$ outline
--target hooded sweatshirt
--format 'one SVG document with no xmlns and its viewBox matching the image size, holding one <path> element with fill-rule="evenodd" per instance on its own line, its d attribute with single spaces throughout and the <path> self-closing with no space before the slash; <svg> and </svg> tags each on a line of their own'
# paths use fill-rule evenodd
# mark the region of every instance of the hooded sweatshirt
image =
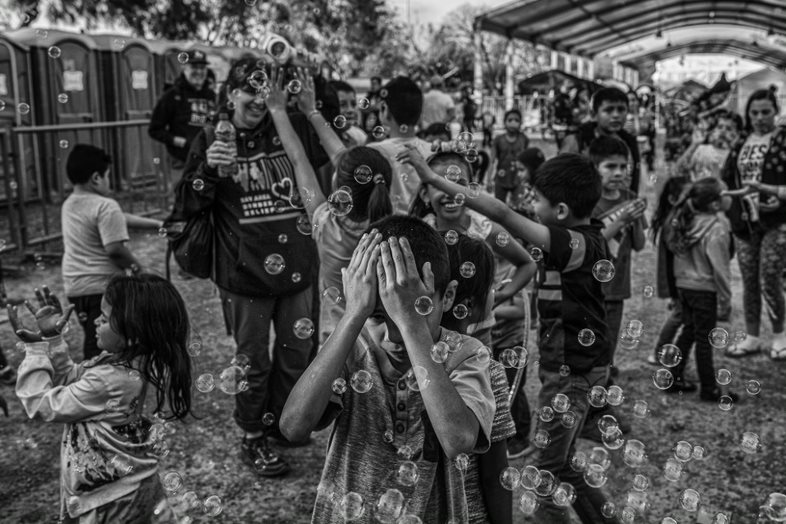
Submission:
<svg viewBox="0 0 786 524">
<path fill-rule="evenodd" d="M 683 253 L 674 253 L 674 271 L 677 288 L 689 290 L 717 292 L 719 301 L 731 301 L 730 246 L 729 226 L 725 219 L 714 214 L 697 214 L 687 234 L 687 241 L 688 249 Z"/>
</svg>

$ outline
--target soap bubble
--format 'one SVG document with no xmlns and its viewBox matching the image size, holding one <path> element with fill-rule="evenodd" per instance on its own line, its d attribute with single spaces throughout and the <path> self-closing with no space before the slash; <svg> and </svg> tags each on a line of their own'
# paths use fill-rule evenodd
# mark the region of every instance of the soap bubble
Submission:
<svg viewBox="0 0 786 524">
<path fill-rule="evenodd" d="M 462 337 L 459 333 L 451 331 L 445 331 L 442 337 L 444 341 L 449 347 L 451 352 L 456 351 L 462 346 Z"/>
<path fill-rule="evenodd" d="M 332 382 L 331 388 L 333 392 L 338 395 L 343 395 L 347 388 L 346 379 L 339 377 Z"/>
<path fill-rule="evenodd" d="M 545 449 L 551 443 L 551 438 L 548 432 L 544 429 L 539 429 L 532 438 L 532 442 L 534 446 L 541 449 Z"/>
<path fill-rule="evenodd" d="M 522 346 L 517 346 L 512 348 L 505 348 L 500 355 L 499 359 L 503 366 L 507 368 L 520 369 L 526 366 L 528 355 L 527 349 Z"/>
<path fill-rule="evenodd" d="M 564 364 L 560 366 L 559 371 L 560 376 L 564 377 L 568 377 L 569 376 L 571 371 L 569 366 L 565 364 Z M 537 364 L 537 361 L 534 363 Z"/>
<path fill-rule="evenodd" d="M 452 164 L 446 168 L 445 175 L 446 179 L 452 182 L 456 182 L 460 179 L 462 172 L 461 168 L 458 165 Z"/>
<path fill-rule="evenodd" d="M 466 318 L 469 314 L 469 310 L 466 305 L 460 303 L 453 307 L 453 313 L 454 317 L 460 320 Z"/>
<path fill-rule="evenodd" d="M 606 501 L 601 508 L 601 515 L 607 518 L 613 518 L 616 513 L 617 508 L 614 503 L 610 501 Z"/>
<path fill-rule="evenodd" d="M 25 103 L 26 102 L 22 102 L 17 105 L 17 110 L 20 114 L 25 115 L 29 113 L 31 109 L 29 104 Z"/>
<path fill-rule="evenodd" d="M 62 54 L 62 49 L 57 46 L 50 46 L 48 49 L 47 53 L 50 58 L 55 59 L 59 58 Z"/>
<path fill-rule="evenodd" d="M 286 244 L 288 241 L 288 235 L 281 233 L 278 237 L 278 242 L 282 244 Z"/>
<path fill-rule="evenodd" d="M 669 367 L 669 368 L 677 366 L 682 360 L 682 352 L 676 345 L 670 344 L 664 344 L 658 351 L 657 359 L 659 363 L 665 367 Z"/>
<path fill-rule="evenodd" d="M 398 520 L 401 515 L 404 508 L 404 495 L 398 489 L 387 489 L 379 498 L 376 504 L 375 511 L 375 517 L 378 522 L 389 523 L 399 522 Z"/>
<path fill-rule="evenodd" d="M 419 481 L 419 470 L 417 464 L 414 462 L 408 460 L 401 463 L 398 468 L 396 474 L 396 478 L 398 483 L 406 487 L 412 487 Z"/>
<path fill-rule="evenodd" d="M 373 171 L 369 166 L 364 164 L 359 166 L 355 168 L 354 173 L 354 178 L 357 183 L 362 184 L 366 184 L 372 181 L 373 177 Z"/>
<path fill-rule="evenodd" d="M 505 247 L 509 244 L 510 240 L 510 234 L 504 231 L 498 233 L 495 240 L 496 244 L 500 247 Z"/>
<path fill-rule="evenodd" d="M 622 330 L 620 334 L 618 340 L 618 344 L 620 348 L 627 349 L 634 349 L 639 343 L 639 339 L 632 337 L 630 333 L 627 332 L 627 330 Z"/>
<path fill-rule="evenodd" d="M 214 517 L 218 516 L 223 510 L 222 502 L 221 498 L 215 495 L 213 495 L 206 498 L 203 504 L 203 511 L 207 516 Z"/>
<path fill-rule="evenodd" d="M 727 395 L 722 395 L 719 400 L 719 408 L 724 411 L 730 411 L 733 406 L 733 398 Z"/>
<path fill-rule="evenodd" d="M 567 395 L 562 393 L 558 393 L 551 399 L 551 406 L 555 412 L 559 413 L 563 413 L 567 411 L 570 407 L 571 403 Z"/>
<path fill-rule="evenodd" d="M 365 509 L 362 496 L 354 492 L 349 492 L 342 497 L 338 505 L 340 516 L 346 521 L 351 521 L 356 520 L 362 517 Z"/>
<path fill-rule="evenodd" d="M 732 379 L 732 374 L 728 369 L 722 368 L 716 372 L 716 382 L 720 385 L 729 385 Z"/>
<path fill-rule="evenodd" d="M 367 393 L 373 386 L 373 379 L 370 373 L 365 370 L 359 370 L 352 374 L 350 380 L 350 384 L 353 390 L 361 394 Z"/>
<path fill-rule="evenodd" d="M 463 473 L 467 470 L 469 463 L 469 456 L 465 453 L 459 453 L 454 460 L 454 465 L 459 471 Z"/>
<path fill-rule="evenodd" d="M 629 321 L 626 327 L 628 334 L 632 337 L 636 339 L 640 338 L 643 332 L 643 323 L 639 320 L 634 320 Z"/>
<path fill-rule="evenodd" d="M 708 338 L 711 346 L 717 349 L 722 349 L 728 346 L 730 338 L 729 334 L 726 330 L 722 328 L 716 327 L 710 331 Z"/>
<path fill-rule="evenodd" d="M 266 272 L 271 275 L 278 275 L 284 270 L 286 266 L 285 261 L 282 255 L 274 253 L 267 256 L 264 261 L 264 267 Z"/>
<path fill-rule="evenodd" d="M 445 237 L 445 242 L 449 245 L 454 245 L 457 243 L 458 239 L 458 234 L 456 231 L 452 230 L 448 230 L 445 234 L 444 239 Z"/>
<path fill-rule="evenodd" d="M 679 499 L 680 505 L 687 511 L 693 512 L 697 511 L 701 500 L 701 498 L 698 492 L 692 489 L 686 489 L 680 494 Z"/>
<path fill-rule="evenodd" d="M 570 484 L 562 482 L 557 487 L 552 496 L 554 504 L 561 507 L 569 507 L 576 501 L 576 492 L 574 487 Z"/>
<path fill-rule="evenodd" d="M 444 363 L 447 359 L 450 353 L 450 348 L 447 343 L 442 341 L 437 341 L 431 348 L 431 357 L 434 362 L 440 364 Z"/>
<path fill-rule="evenodd" d="M 312 226 L 307 215 L 303 214 L 305 215 L 301 215 L 297 218 L 296 225 L 298 232 L 304 235 L 311 235 L 312 230 Z"/>
<path fill-rule="evenodd" d="M 64 104 L 68 103 L 69 99 L 69 95 L 66 93 L 62 93 L 58 94 L 57 99 L 59 103 Z"/>
<path fill-rule="evenodd" d="M 678 441 L 673 448 L 673 453 L 675 458 L 681 462 L 685 462 L 689 461 L 692 457 L 693 451 L 693 446 L 690 442 L 686 441 Z"/>
<path fill-rule="evenodd" d="M 614 276 L 615 272 L 615 268 L 611 261 L 605 259 L 601 259 L 594 264 L 592 269 L 593 275 L 595 279 L 601 282 L 608 282 L 612 280 Z"/>
<path fill-rule="evenodd" d="M 619 449 L 623 446 L 625 441 L 622 437 L 622 431 L 618 427 L 606 432 L 601 434 L 601 438 L 603 445 L 609 449 L 614 450 Z"/>
<path fill-rule="evenodd" d="M 665 390 L 669 388 L 674 382 L 674 377 L 672 373 L 668 370 L 664 368 L 656 370 L 653 376 L 653 382 L 656 387 L 661 390 Z"/>
<path fill-rule="evenodd" d="M 203 373 L 197 377 L 195 383 L 196 389 L 202 393 L 209 393 L 214 389 L 215 385 L 215 381 L 213 375 L 210 373 Z"/>
<path fill-rule="evenodd" d="M 220 372 L 219 378 L 219 389 L 229 395 L 236 395 L 244 391 L 249 387 L 246 378 L 246 374 L 244 369 L 235 365 L 231 365 Z"/>
<path fill-rule="evenodd" d="M 591 329 L 586 328 L 579 330 L 578 336 L 578 340 L 581 345 L 586 347 L 591 345 L 595 342 L 596 338 L 594 333 Z"/>
<path fill-rule="evenodd" d="M 638 491 L 646 491 L 649 486 L 649 480 L 647 476 L 640 474 L 634 476 L 632 484 L 634 489 Z"/>
<path fill-rule="evenodd" d="M 543 497 L 551 496 L 555 491 L 557 487 L 557 480 L 552 472 L 545 470 L 539 470 L 540 481 L 535 489 L 535 493 Z"/>
<path fill-rule="evenodd" d="M 379 140 L 383 139 L 386 135 L 387 134 L 383 126 L 375 126 L 372 130 L 372 135 L 375 139 Z"/>
<path fill-rule="evenodd" d="M 65 139 L 63 139 L 59 141 L 59 147 L 62 149 L 67 149 L 69 146 L 69 141 Z"/>
<path fill-rule="evenodd" d="M 363 97 L 359 99 L 357 103 L 357 107 L 361 110 L 367 110 L 370 106 L 370 102 L 368 98 Z"/>
<path fill-rule="evenodd" d="M 488 347 L 484 346 L 480 346 L 475 352 L 475 357 L 481 366 L 487 366 L 490 362 L 492 353 Z"/>
<path fill-rule="evenodd" d="M 424 295 L 417 298 L 414 305 L 416 311 L 419 315 L 426 316 L 432 313 L 434 309 L 434 305 L 432 299 L 429 297 Z"/>
<path fill-rule="evenodd" d="M 293 94 L 297 94 L 301 92 L 302 88 L 302 84 L 300 80 L 296 79 L 291 79 L 287 85 L 287 89 L 289 93 Z"/>
<path fill-rule="evenodd" d="M 761 385 L 759 381 L 754 379 L 746 381 L 745 388 L 748 394 L 753 395 L 758 395 L 761 391 Z"/>
<path fill-rule="evenodd" d="M 607 393 L 607 401 L 609 405 L 614 406 L 619 406 L 623 403 L 624 399 L 624 393 L 621 387 L 617 385 L 613 385 L 608 388 Z"/>
<path fill-rule="evenodd" d="M 544 406 L 539 409 L 538 417 L 541 421 L 545 422 L 549 422 L 553 420 L 555 415 L 553 409 L 549 406 Z"/>
<path fill-rule="evenodd" d="M 692 458 L 694 460 L 702 460 L 706 457 L 706 452 L 704 447 L 699 445 L 695 445 L 693 449 Z"/>
<path fill-rule="evenodd" d="M 520 477 L 519 481 L 519 485 L 525 489 L 530 490 L 534 490 L 538 486 L 541 481 L 540 470 L 539 472 L 538 468 L 532 465 L 529 465 L 522 468 Z"/>
<path fill-rule="evenodd" d="M 500 474 L 500 482 L 503 488 L 509 491 L 513 491 L 519 485 L 521 474 L 516 468 L 512 467 L 505 467 Z"/>
<path fill-rule="evenodd" d="M 463 206 L 465 203 L 466 199 L 466 195 L 463 193 L 456 193 L 453 198 L 454 203 L 458 206 Z"/>
<path fill-rule="evenodd" d="M 633 414 L 638 418 L 646 418 L 649 413 L 649 408 L 647 402 L 643 400 L 635 400 L 633 408 Z"/>
<path fill-rule="evenodd" d="M 200 178 L 193 179 L 192 186 L 195 191 L 201 191 L 205 188 L 205 184 L 204 180 Z"/>
<path fill-rule="evenodd" d="M 587 394 L 588 402 L 592 407 L 599 408 L 603 407 L 606 403 L 606 397 L 607 393 L 605 387 L 598 385 L 591 387 Z"/>
<path fill-rule="evenodd" d="M 625 442 L 623 453 L 623 462 L 630 467 L 635 468 L 643 466 L 647 459 L 645 446 L 643 442 L 635 439 L 631 439 Z"/>
<path fill-rule="evenodd" d="M 474 263 L 467 261 L 462 263 L 459 269 L 460 273 L 463 278 L 471 278 L 476 274 L 476 269 Z"/>
<path fill-rule="evenodd" d="M 347 124 L 347 120 L 345 116 L 343 115 L 337 115 L 333 120 L 333 124 L 336 128 L 340 130 L 345 128 Z"/>
<path fill-rule="evenodd" d="M 611 457 L 608 451 L 603 447 L 597 446 L 592 448 L 588 459 L 588 463 L 592 464 L 596 464 L 600 466 L 604 471 L 609 469 L 611 465 Z"/>
<path fill-rule="evenodd" d="M 645 285 L 642 289 L 642 293 L 645 298 L 652 298 L 654 295 L 655 291 L 653 286 L 649 285 Z"/>
<path fill-rule="evenodd" d="M 178 62 L 181 64 L 185 64 L 188 62 L 189 58 L 188 53 L 184 52 L 182 52 L 177 55 Z"/>
<path fill-rule="evenodd" d="M 162 481 L 162 485 L 165 490 L 171 495 L 176 493 L 182 488 L 183 484 L 183 479 L 181 475 L 176 471 L 171 470 L 166 472 L 163 476 Z"/>
<path fill-rule="evenodd" d="M 4 111 L 6 107 L 6 102 L 4 100 L 0 99 L 0 111 Z"/>
<path fill-rule="evenodd" d="M 578 417 L 574 411 L 569 410 L 564 413 L 562 413 L 560 418 L 560 422 L 564 427 L 569 428 L 573 428 L 578 421 Z"/>
<path fill-rule="evenodd" d="M 600 417 L 597 422 L 597 426 L 600 432 L 603 434 L 615 431 L 619 428 L 619 423 L 614 415 L 607 414 Z"/>
<path fill-rule="evenodd" d="M 604 469 L 599 464 L 590 463 L 587 467 L 583 474 L 584 479 L 588 486 L 595 488 L 600 488 L 607 482 L 607 475 Z"/>
<path fill-rule="evenodd" d="M 539 506 L 538 498 L 536 494 L 530 491 L 525 491 L 521 496 L 519 502 L 519 508 L 521 512 L 525 515 L 533 515 L 537 510 Z"/>
<path fill-rule="evenodd" d="M 530 250 L 530 254 L 533 259 L 535 262 L 539 262 L 543 260 L 543 253 L 541 249 L 537 247 L 532 247 Z"/>
<path fill-rule="evenodd" d="M 470 198 L 477 198 L 481 194 L 482 190 L 480 184 L 474 182 L 470 182 L 467 187 L 468 190 L 467 195 Z"/>
<path fill-rule="evenodd" d="M 474 163 L 478 161 L 479 157 L 479 152 L 475 149 L 471 148 L 466 151 L 465 156 L 466 161 L 470 163 Z"/>
<path fill-rule="evenodd" d="M 330 286 L 322 292 L 322 299 L 327 302 L 333 304 L 339 304 L 343 302 L 343 298 L 341 292 L 338 288 L 334 286 Z"/>
<path fill-rule="evenodd" d="M 275 415 L 270 412 L 266 412 L 262 417 L 262 423 L 266 426 L 272 426 L 275 422 Z"/>
<path fill-rule="evenodd" d="M 307 339 L 311 337 L 314 331 L 314 326 L 313 322 L 310 318 L 304 317 L 295 321 L 293 325 L 293 331 L 296 337 L 300 339 Z"/>
<path fill-rule="evenodd" d="M 569 247 L 572 249 L 578 249 L 580 245 L 580 241 L 578 239 L 574 238 L 572 239 L 571 239 L 569 243 Z"/>
<path fill-rule="evenodd" d="M 424 367 L 415 365 L 405 376 L 405 381 L 407 386 L 410 390 L 415 392 L 425 390 L 430 383 L 430 379 L 428 377 L 428 372 Z"/>
<path fill-rule="evenodd" d="M 587 456 L 585 452 L 579 451 L 575 451 L 570 460 L 570 466 L 574 471 L 579 472 L 583 472 L 587 468 L 588 462 Z"/>
<path fill-rule="evenodd" d="M 741 443 L 741 447 L 744 452 L 750 454 L 754 454 L 758 452 L 761 448 L 761 444 L 759 435 L 753 432 L 744 432 L 742 436 Z"/>
<path fill-rule="evenodd" d="M 353 207 L 353 201 L 351 192 L 345 189 L 339 189 L 330 194 L 327 200 L 328 208 L 331 214 L 338 217 L 342 217 L 349 214 Z"/>
</svg>

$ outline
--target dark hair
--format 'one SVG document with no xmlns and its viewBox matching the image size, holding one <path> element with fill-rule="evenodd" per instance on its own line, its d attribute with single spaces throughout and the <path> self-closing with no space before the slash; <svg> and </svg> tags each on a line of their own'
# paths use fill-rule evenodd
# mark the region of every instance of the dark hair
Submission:
<svg viewBox="0 0 786 524">
<path fill-rule="evenodd" d="M 111 164 L 111 158 L 103 149 L 87 144 L 76 144 L 69 154 L 66 163 L 66 173 L 69 180 L 72 184 L 84 184 L 88 182 L 93 173 L 97 173 L 102 177 L 106 170 Z"/>
<path fill-rule="evenodd" d="M 673 211 L 669 216 L 664 232 L 664 237 L 667 243 L 668 248 L 675 253 L 685 253 L 693 243 L 688 237 L 688 233 L 693 223 L 696 214 L 710 211 L 710 205 L 722 197 L 723 186 L 721 181 L 714 177 L 705 177 L 694 182 L 688 186 L 674 207 Z"/>
<path fill-rule="evenodd" d="M 618 138 L 611 136 L 601 136 L 594 139 L 589 146 L 589 156 L 592 162 L 597 167 L 603 161 L 614 156 L 620 156 L 628 160 L 630 152 L 626 144 Z"/>
<path fill-rule="evenodd" d="M 368 231 L 375 228 L 381 233 L 383 240 L 393 237 L 406 237 L 411 247 L 419 275 L 423 278 L 422 270 L 425 262 L 430 262 L 434 278 L 434 288 L 438 294 L 443 295 L 450 280 L 450 263 L 445 242 L 440 236 L 437 231 L 421 219 L 409 216 L 392 215 L 370 224 Z"/>
<path fill-rule="evenodd" d="M 597 112 L 600 108 L 603 102 L 619 102 L 624 103 L 628 108 L 629 101 L 627 95 L 620 89 L 613 87 L 603 87 L 595 92 L 592 97 L 592 108 L 593 112 Z"/>
<path fill-rule="evenodd" d="M 429 136 L 438 136 L 443 135 L 447 141 L 451 140 L 450 139 L 450 132 L 446 128 L 445 123 L 431 123 L 426 129 L 419 132 L 419 136 L 424 139 Z"/>
<path fill-rule="evenodd" d="M 183 419 L 191 412 L 191 386 L 192 382 L 190 360 L 187 348 L 189 333 L 189 318 L 183 299 L 174 286 L 168 281 L 153 274 L 141 274 L 134 276 L 119 275 L 111 279 L 104 293 L 105 300 L 112 308 L 110 323 L 112 329 L 127 341 L 124 350 L 118 355 L 121 360 L 129 364 L 135 359 L 140 358 L 140 372 L 156 389 L 156 410 L 160 412 L 167 398 L 172 412 L 170 418 Z"/>
<path fill-rule="evenodd" d="M 348 92 L 355 93 L 355 89 L 351 85 L 344 81 L 340 80 L 331 80 L 326 83 L 337 92 Z"/>
<path fill-rule="evenodd" d="M 522 120 L 522 114 L 520 110 L 515 108 L 507 110 L 504 114 L 503 121 L 503 122 L 511 115 L 517 115 L 519 118 L 519 120 Z"/>
<path fill-rule="evenodd" d="M 381 90 L 383 100 L 387 106 L 388 110 L 395 121 L 397 125 L 405 125 L 412 126 L 416 125 L 420 118 L 422 110 L 423 100 L 423 95 L 421 90 L 413 80 L 407 77 L 398 76 L 387 83 Z"/>
<path fill-rule="evenodd" d="M 666 222 L 667 218 L 680 198 L 689 180 L 687 176 L 676 176 L 668 179 L 664 185 L 658 199 L 657 206 L 651 217 L 650 228 L 650 233 L 653 244 L 657 244 L 660 233 Z"/>
<path fill-rule="evenodd" d="M 743 132 L 745 128 L 744 127 L 744 123 L 742 118 L 737 112 L 722 109 L 715 112 L 715 126 L 717 126 L 718 121 L 722 119 L 726 120 L 730 120 L 734 123 L 737 128 L 738 132 Z"/>
<path fill-rule="evenodd" d="M 372 84 L 375 80 L 376 82 L 381 84 L 382 80 L 383 79 L 379 76 L 373 76 L 370 78 L 370 82 L 372 82 Z"/>
<path fill-rule="evenodd" d="M 553 206 L 563 201 L 569 208 L 574 217 L 579 219 L 589 217 L 591 213 L 601 196 L 601 178 L 591 161 L 582 155 L 568 153 L 562 154 L 543 163 L 534 176 L 533 187 L 546 197 Z"/>
<path fill-rule="evenodd" d="M 491 250 L 485 242 L 459 233 L 457 243 L 447 245 L 450 267 L 450 280 L 457 280 L 456 294 L 452 305 L 463 304 L 472 312 L 485 312 L 490 290 L 494 282 L 495 270 L 495 259 Z M 466 262 L 471 262 L 475 267 L 475 275 L 470 278 L 464 278 L 461 274 L 461 265 Z M 451 311 L 444 311 L 441 324 L 449 327 L 455 325 L 456 319 Z M 439 233 L 444 236 L 444 231 Z"/>
<path fill-rule="evenodd" d="M 430 167 L 447 164 L 455 164 L 467 170 L 468 181 L 472 183 L 473 177 L 473 169 L 471 165 L 464 156 L 456 152 L 449 151 L 447 152 L 439 152 L 428 158 L 427 163 Z M 409 211 L 409 215 L 421 218 L 425 217 L 431 210 L 431 204 L 423 201 L 419 195 L 421 189 L 428 187 L 428 184 L 422 183 L 419 187 L 417 192 L 410 203 Z"/>
<path fill-rule="evenodd" d="M 745 119 L 745 131 L 749 133 L 752 131 L 752 125 L 749 114 L 750 108 L 753 102 L 759 100 L 768 100 L 773 104 L 774 112 L 777 116 L 779 109 L 776 95 L 771 89 L 759 89 L 751 94 L 746 104 L 744 117 Z"/>
<path fill-rule="evenodd" d="M 342 153 L 337 162 L 336 175 L 336 183 L 338 187 L 346 186 L 350 188 L 352 196 L 353 206 L 348 216 L 352 220 L 358 222 L 366 220 L 373 222 L 392 214 L 393 210 L 390 195 L 392 176 L 392 168 L 389 162 L 378 150 L 363 146 L 357 146 L 348 149 Z M 371 180 L 366 183 L 361 183 L 356 180 L 355 171 L 361 166 L 367 166 L 370 170 Z"/>
</svg>

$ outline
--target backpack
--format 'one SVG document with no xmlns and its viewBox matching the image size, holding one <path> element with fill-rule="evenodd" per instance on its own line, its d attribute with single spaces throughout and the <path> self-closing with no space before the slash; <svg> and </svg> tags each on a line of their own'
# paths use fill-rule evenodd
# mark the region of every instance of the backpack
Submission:
<svg viewBox="0 0 786 524">
<path fill-rule="evenodd" d="M 213 274 L 213 268 L 215 255 L 214 248 L 214 222 L 211 208 L 198 212 L 184 220 L 175 214 L 184 207 L 179 200 L 180 191 L 176 191 L 175 201 L 173 211 L 164 223 L 167 233 L 168 244 L 165 258 L 166 270 L 166 279 L 171 280 L 170 265 L 172 256 L 183 271 L 192 276 L 203 279 L 210 278 Z M 206 143 L 212 143 L 214 130 L 211 126 L 205 126 Z M 178 184 L 184 183 L 182 177 Z"/>
</svg>

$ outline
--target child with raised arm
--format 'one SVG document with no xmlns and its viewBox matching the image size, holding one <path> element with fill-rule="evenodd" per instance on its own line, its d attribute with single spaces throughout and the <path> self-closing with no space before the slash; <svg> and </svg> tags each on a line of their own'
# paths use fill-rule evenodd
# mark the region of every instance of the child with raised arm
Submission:
<svg viewBox="0 0 786 524">
<path fill-rule="evenodd" d="M 142 274 L 137 276 L 116 276 L 109 282 L 101 302 L 101 315 L 97 322 L 97 340 L 101 355 L 76 365 L 71 359 L 61 332 L 75 306 L 70 305 L 63 314 L 58 300 L 45 288 L 37 294 L 40 307 L 28 306 L 35 317 L 37 330 L 28 330 L 21 325 L 15 308 L 9 306 L 9 318 L 17 335 L 25 344 L 26 356 L 20 366 L 16 392 L 29 418 L 65 424 L 61 447 L 61 519 L 68 523 L 152 522 L 173 522 L 158 474 L 158 458 L 155 452 L 161 437 L 143 412 L 147 391 L 154 392 L 156 412 L 168 408 L 166 419 L 184 419 L 191 411 L 191 371 L 187 345 L 189 322 L 184 301 L 171 283 L 158 276 Z"/>
<path fill-rule="evenodd" d="M 608 258 L 600 223 L 591 219 L 591 212 L 601 196 L 601 180 L 591 162 L 577 154 L 564 154 L 545 162 L 537 172 L 533 185 L 535 193 L 534 209 L 541 223 L 522 216 L 494 197 L 483 194 L 466 200 L 465 205 L 484 214 L 507 229 L 512 234 L 542 250 L 545 278 L 538 295 L 540 322 L 539 342 L 540 360 L 539 374 L 542 384 L 539 400 L 540 406 L 550 406 L 557 394 L 566 395 L 576 422 L 558 417 L 547 423 L 540 422 L 539 427 L 550 439 L 550 444 L 535 455 L 535 466 L 574 486 L 577 496 L 574 508 L 583 523 L 612 522 L 600 513 L 606 498 L 600 489 L 588 486 L 582 475 L 571 468 L 568 459 L 574 451 L 576 439 L 581 432 L 589 407 L 586 393 L 593 385 L 606 385 L 611 356 L 601 283 L 593 274 L 595 263 Z M 437 175 L 414 150 L 409 150 L 398 157 L 413 166 L 423 182 L 436 186 L 450 196 L 464 191 L 463 187 Z M 570 522 L 568 511 L 547 498 L 542 500 L 536 516 L 539 522 Z M 579 333 L 583 335 L 593 334 L 579 341 Z M 595 339 L 585 346 L 587 338 Z"/>
<path fill-rule="evenodd" d="M 304 86 L 299 96 L 299 104 L 314 126 L 322 144 L 336 168 L 333 178 L 333 189 L 347 194 L 351 199 L 351 209 L 346 213 L 331 206 L 321 188 L 313 168 L 307 159 L 304 148 L 289 119 L 286 108 L 287 93 L 283 84 L 283 74 L 275 69 L 271 72 L 270 93 L 266 103 L 285 150 L 293 165 L 296 182 L 309 220 L 312 225 L 312 235 L 316 243 L 320 261 L 318 283 L 320 296 L 319 341 L 322 345 L 335 328 L 344 311 L 345 301 L 336 293 L 342 290 L 341 268 L 346 267 L 361 237 L 370 223 L 391 214 L 393 210 L 390 195 L 392 171 L 389 161 L 378 151 L 362 145 L 346 149 L 332 129 L 324 124 L 323 116 L 315 109 L 313 80 L 301 71 Z M 336 198 L 338 191 L 330 198 Z"/>
<path fill-rule="evenodd" d="M 408 501 L 406 511 L 425 520 L 441 522 L 454 518 L 463 523 L 466 518 L 466 505 L 458 476 L 472 452 L 485 452 L 488 448 L 495 405 L 488 372 L 489 353 L 478 341 L 439 327 L 445 310 L 451 310 L 457 282 L 450 280 L 448 254 L 442 237 L 423 221 L 411 217 L 391 216 L 373 224 L 371 231 L 363 236 L 343 274 L 347 308 L 337 327 L 290 394 L 279 423 L 287 439 L 300 440 L 317 430 L 333 424 L 312 522 L 345 522 L 347 503 L 362 501 L 373 505 L 383 496 L 390 501 L 391 476 L 402 479 L 396 486 Z M 442 364 L 432 359 L 431 348 L 438 342 L 450 343 L 452 351 Z"/>
</svg>

